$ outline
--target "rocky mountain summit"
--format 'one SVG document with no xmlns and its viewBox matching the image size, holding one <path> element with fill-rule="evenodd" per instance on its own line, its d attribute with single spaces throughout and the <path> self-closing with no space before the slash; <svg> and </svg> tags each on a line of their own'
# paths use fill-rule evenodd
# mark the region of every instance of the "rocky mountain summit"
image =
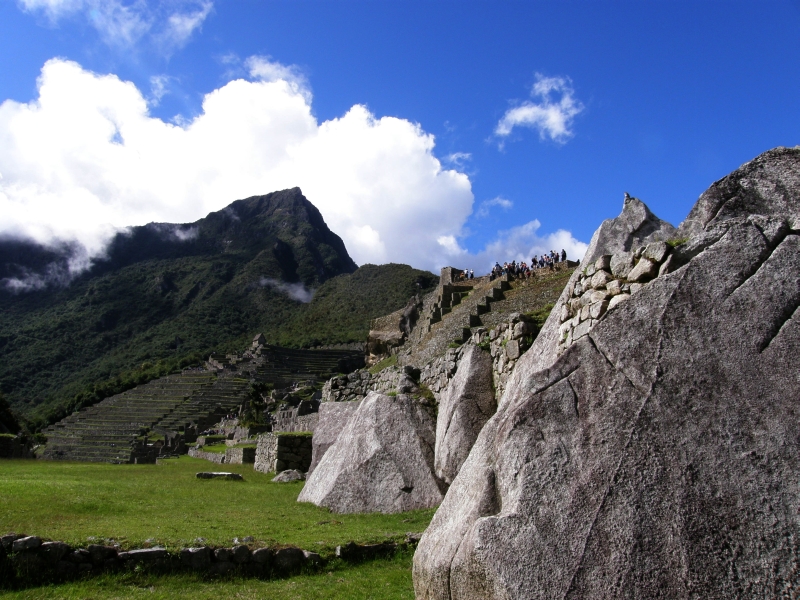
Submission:
<svg viewBox="0 0 800 600">
<path fill-rule="evenodd" d="M 581 269 L 575 271 L 532 348 L 520 358 L 494 416 L 486 423 L 422 539 L 414 558 L 414 579 L 417 598 L 670 598 L 793 597 L 798 587 L 800 475 L 800 452 L 797 356 L 800 349 L 800 149 L 777 148 L 756 158 L 705 191 L 681 227 L 631 227 L 629 199 L 619 218 L 600 226 Z M 627 284 L 630 297 L 613 305 L 605 294 L 619 285 L 618 298 Z M 607 301 L 600 314 L 582 320 L 580 312 Z M 628 280 L 637 269 L 647 273 L 633 283 Z M 578 324 L 564 327 L 577 311 Z M 590 323 L 580 335 L 575 332 L 585 321 Z"/>
</svg>

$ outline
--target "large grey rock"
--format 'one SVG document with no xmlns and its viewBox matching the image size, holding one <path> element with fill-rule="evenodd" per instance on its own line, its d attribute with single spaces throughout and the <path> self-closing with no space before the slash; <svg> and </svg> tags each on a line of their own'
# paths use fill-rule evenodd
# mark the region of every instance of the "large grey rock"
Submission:
<svg viewBox="0 0 800 600">
<path fill-rule="evenodd" d="M 652 242 L 674 239 L 677 234 L 673 226 L 655 216 L 644 203 L 625 194 L 622 212 L 617 218 L 605 220 L 594 234 L 579 268 L 573 274 L 533 344 L 526 354 L 526 359 L 538 370 L 550 367 L 558 356 L 559 332 L 561 308 L 570 300 L 572 290 L 583 274 L 583 265 L 587 265 L 586 270 L 587 276 L 596 272 L 595 262 L 603 256 L 612 255 L 609 264 L 614 276 L 625 277 L 633 267 L 632 254 L 628 261 L 622 255 Z M 587 298 L 586 304 L 600 300 Z M 503 404 L 502 398 L 498 404 Z"/>
<path fill-rule="evenodd" d="M 443 498 L 443 484 L 433 475 L 435 423 L 428 410 L 411 396 L 403 394 L 391 396 L 370 392 L 347 423 L 335 442 L 324 455 L 314 471 L 310 474 L 298 500 L 328 507 L 334 512 L 345 513 L 377 512 L 390 513 L 437 506 Z"/>
<path fill-rule="evenodd" d="M 440 402 L 436 425 L 435 467 L 437 476 L 449 484 L 453 481 L 483 427 L 496 410 L 496 401 L 494 396 L 491 354 L 474 345 L 469 345 L 462 356 L 457 372 L 449 384 Z M 511 340 L 508 344 L 518 345 L 517 340 Z"/>
<path fill-rule="evenodd" d="M 694 234 L 713 241 L 681 268 L 650 283 L 605 315 L 585 338 L 575 343 L 549 368 L 541 370 L 527 353 L 520 359 L 499 412 L 487 423 L 420 543 L 414 559 L 414 579 L 417 598 L 760 598 L 791 597 L 798 583 L 797 566 L 800 561 L 800 450 L 797 360 L 800 342 L 800 235 L 790 225 L 800 210 L 800 151 L 771 153 L 788 175 L 765 187 L 780 190 L 780 199 L 773 204 L 762 195 Z M 758 181 L 747 181 L 748 190 L 764 189 Z M 763 214 L 749 214 L 750 207 L 762 207 Z M 764 164 L 761 172 L 774 173 L 772 165 Z M 770 163 L 770 154 L 756 159 Z M 740 191 L 729 187 L 730 198 Z"/>
<path fill-rule="evenodd" d="M 331 402 L 321 403 L 319 409 L 319 419 L 312 440 L 312 461 L 306 476 L 310 476 L 316 468 L 327 450 L 332 446 L 360 404 L 360 400 L 350 402 Z"/>
</svg>

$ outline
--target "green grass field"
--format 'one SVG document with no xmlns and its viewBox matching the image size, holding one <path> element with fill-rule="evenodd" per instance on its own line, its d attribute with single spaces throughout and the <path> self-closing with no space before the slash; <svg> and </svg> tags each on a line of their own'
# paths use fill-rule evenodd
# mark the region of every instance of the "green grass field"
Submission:
<svg viewBox="0 0 800 600">
<path fill-rule="evenodd" d="M 403 538 L 407 532 L 422 532 L 434 514 L 434 509 L 391 515 L 373 514 L 339 515 L 310 504 L 295 502 L 304 482 L 272 484 L 271 476 L 255 472 L 251 465 L 218 465 L 184 456 L 158 465 L 114 465 L 98 463 L 69 463 L 23 460 L 0 460 L 0 534 L 15 532 L 63 541 L 75 546 L 83 546 L 96 541 L 113 540 L 125 548 L 141 547 L 146 543 L 162 545 L 171 550 L 200 543 L 215 546 L 231 546 L 235 537 L 254 536 L 256 545 L 293 545 L 329 556 L 336 546 L 350 541 L 369 542 Z M 242 473 L 245 481 L 197 480 L 195 472 L 221 470 Z"/>
<path fill-rule="evenodd" d="M 390 559 L 378 560 L 349 567 L 340 561 L 333 563 L 321 573 L 268 581 L 252 579 L 232 578 L 211 580 L 190 574 L 167 576 L 153 576 L 130 573 L 102 576 L 61 585 L 45 586 L 14 592 L 0 593 L 0 598 L 11 600 L 93 600 L 110 599 L 189 600 L 252 599 L 271 598 L 309 600 L 412 600 L 414 596 L 411 570 L 412 556 L 411 552 L 403 552 Z"/>
</svg>

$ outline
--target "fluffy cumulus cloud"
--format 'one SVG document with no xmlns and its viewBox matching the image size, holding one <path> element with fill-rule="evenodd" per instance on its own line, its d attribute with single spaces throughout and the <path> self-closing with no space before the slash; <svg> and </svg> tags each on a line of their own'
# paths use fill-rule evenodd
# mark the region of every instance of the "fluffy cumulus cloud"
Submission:
<svg viewBox="0 0 800 600">
<path fill-rule="evenodd" d="M 357 264 L 399 262 L 435 271 L 449 263 L 483 265 L 564 247 L 575 258 L 586 248 L 565 231 L 538 238 L 538 221 L 500 234 L 498 240 L 476 256 L 463 249 L 464 225 L 474 208 L 470 177 L 454 168 L 445 168 L 434 154 L 434 137 L 406 119 L 374 116 L 366 107 L 357 104 L 340 117 L 320 122 L 312 115 L 310 90 L 300 72 L 260 56 L 245 60 L 251 77 L 233 80 L 205 96 L 200 114 L 191 120 L 165 121 L 150 115 L 148 107 L 156 103 L 167 82 L 154 79 L 149 101 L 136 86 L 113 75 L 94 74 L 67 60 L 53 59 L 44 64 L 38 83 L 38 98 L 26 104 L 8 100 L 0 105 L 0 236 L 27 237 L 48 244 L 79 241 L 81 259 L 69 268 L 83 269 L 93 257 L 101 256 L 109 238 L 123 227 L 151 222 L 190 223 L 239 199 L 297 186 L 320 210 L 330 228 L 341 236 Z M 499 197 L 482 203 L 478 212 L 511 208 L 511 201 Z M 177 240 L 194 235 L 194 230 L 182 228 L 174 233 Z"/>
<path fill-rule="evenodd" d="M 178 0 L 154 3 L 141 0 L 19 0 L 20 6 L 29 13 L 42 14 L 54 25 L 63 19 L 82 15 L 109 46 L 126 49 L 132 48 L 147 36 L 166 55 L 185 45 L 212 11 L 214 3 L 210 0 Z"/>
<path fill-rule="evenodd" d="M 266 59 L 248 60 L 253 80 L 234 80 L 205 96 L 200 116 L 177 125 L 148 115 L 148 102 L 137 87 L 112 75 L 97 75 L 72 62 L 53 58 L 41 70 L 38 99 L 26 104 L 7 100 L 0 109 L 0 233 L 29 236 L 43 243 L 56 239 L 79 239 L 91 255 L 100 254 L 109 236 L 120 227 L 151 222 L 191 222 L 240 198 L 298 186 L 321 211 L 329 226 L 343 238 L 356 263 L 404 262 L 436 270 L 446 259 L 448 248 L 436 239 L 460 235 L 462 225 L 471 212 L 473 196 L 467 175 L 443 168 L 433 153 L 434 139 L 413 122 L 391 117 L 378 118 L 358 104 L 339 118 L 319 123 L 311 113 L 310 93 L 298 74 Z"/>
<path fill-rule="evenodd" d="M 526 101 L 508 110 L 499 121 L 495 129 L 495 135 L 503 140 L 509 136 L 516 127 L 528 127 L 538 131 L 541 139 L 549 139 L 562 144 L 573 135 L 572 128 L 574 117 L 584 110 L 583 104 L 576 98 L 570 79 L 565 77 L 545 77 L 537 72 L 536 81 L 531 90 L 531 96 L 535 101 Z"/>
</svg>

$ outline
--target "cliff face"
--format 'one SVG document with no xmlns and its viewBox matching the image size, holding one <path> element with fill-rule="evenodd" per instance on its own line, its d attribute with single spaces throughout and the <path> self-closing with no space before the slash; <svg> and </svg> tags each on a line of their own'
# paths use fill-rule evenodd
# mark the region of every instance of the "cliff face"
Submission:
<svg viewBox="0 0 800 600">
<path fill-rule="evenodd" d="M 520 360 L 495 416 L 487 423 L 421 541 L 413 563 L 417 598 L 782 597 L 798 584 L 800 476 L 800 450 L 797 360 L 800 336 L 800 149 L 777 149 L 763 154 L 706 191 L 676 235 L 690 238 L 675 248 L 673 270 L 657 277 L 602 315 L 590 330 L 558 355 L 558 339 L 540 338 Z M 598 257 L 631 249 L 617 238 L 596 249 Z M 562 319 L 555 309 L 546 328 Z M 570 282 L 561 303 L 572 294 L 575 281 Z"/>
</svg>

